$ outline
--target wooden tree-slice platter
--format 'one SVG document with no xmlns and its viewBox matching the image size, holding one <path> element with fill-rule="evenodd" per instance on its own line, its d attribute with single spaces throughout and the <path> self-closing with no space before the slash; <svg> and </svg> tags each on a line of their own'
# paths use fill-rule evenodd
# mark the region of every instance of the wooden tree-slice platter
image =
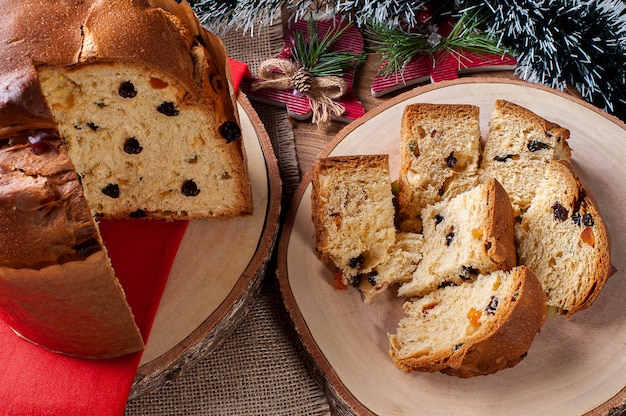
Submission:
<svg viewBox="0 0 626 416">
<path fill-rule="evenodd" d="M 517 366 L 492 375 L 463 379 L 438 373 L 404 373 L 394 366 L 388 354 L 387 333 L 395 333 L 397 323 L 402 314 L 401 301 L 391 289 L 366 306 L 356 288 L 345 291 L 333 290 L 333 273 L 316 258 L 310 200 L 311 171 L 306 174 L 295 196 L 282 231 L 278 253 L 278 279 L 286 310 L 292 321 L 298 341 L 302 343 L 307 360 L 338 414 L 415 415 L 562 415 L 602 414 L 626 408 L 626 306 L 626 220 L 626 125 L 580 100 L 537 85 L 518 81 L 471 78 L 421 87 L 394 98 L 343 129 L 319 156 L 389 153 L 392 179 L 397 176 L 400 120 L 404 107 L 410 103 L 421 102 L 474 104 L 480 107 L 482 132 L 486 133 L 496 98 L 510 100 L 570 130 L 573 163 L 581 178 L 594 192 L 612 238 L 612 262 L 616 270 L 593 306 L 567 319 L 561 316 L 549 318 L 534 342 L 526 358 Z"/>
<path fill-rule="evenodd" d="M 218 347 L 236 328 L 244 318 L 260 288 L 278 233 L 282 189 L 277 163 L 270 140 L 248 99 L 241 94 L 237 102 L 253 196 L 254 212 L 252 216 L 226 221 L 193 221 L 189 223 L 170 273 L 141 362 L 132 387 L 130 397 L 134 398 L 166 383 Z"/>
</svg>

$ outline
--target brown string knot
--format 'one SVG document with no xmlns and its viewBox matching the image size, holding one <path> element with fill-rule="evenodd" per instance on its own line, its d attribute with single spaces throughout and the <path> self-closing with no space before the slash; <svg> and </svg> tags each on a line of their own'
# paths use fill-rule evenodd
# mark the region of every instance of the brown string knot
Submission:
<svg viewBox="0 0 626 416">
<path fill-rule="evenodd" d="M 317 124 L 328 122 L 333 115 L 340 115 L 344 113 L 345 107 L 334 100 L 344 95 L 347 89 L 347 85 L 341 77 L 333 76 L 312 76 L 309 70 L 303 67 L 297 67 L 292 61 L 276 58 L 262 62 L 259 69 L 259 77 L 264 81 L 255 83 L 251 86 L 253 91 L 264 88 L 269 88 L 281 90 L 294 90 L 308 98 L 312 113 L 312 122 Z"/>
</svg>

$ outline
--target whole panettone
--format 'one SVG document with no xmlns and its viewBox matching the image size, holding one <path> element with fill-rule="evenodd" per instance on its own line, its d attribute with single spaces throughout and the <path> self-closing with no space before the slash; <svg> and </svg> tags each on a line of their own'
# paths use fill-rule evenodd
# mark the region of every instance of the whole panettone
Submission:
<svg viewBox="0 0 626 416">
<path fill-rule="evenodd" d="M 21 335 L 49 349 L 74 355 L 94 357 L 112 356 L 143 349 L 143 343 L 100 238 L 96 218 L 226 219 L 252 213 L 252 200 L 242 140 L 228 68 L 226 52 L 220 38 L 203 29 L 188 4 L 169 0 L 49 1 L 0 2 L 0 146 L 0 214 L 3 231 L 0 243 L 0 288 L 4 318 Z"/>
</svg>

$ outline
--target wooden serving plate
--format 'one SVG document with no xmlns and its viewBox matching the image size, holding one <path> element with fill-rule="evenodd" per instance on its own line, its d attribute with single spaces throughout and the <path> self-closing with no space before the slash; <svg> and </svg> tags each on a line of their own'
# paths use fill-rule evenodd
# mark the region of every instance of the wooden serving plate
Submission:
<svg viewBox="0 0 626 416">
<path fill-rule="evenodd" d="M 567 319 L 561 316 L 549 318 L 534 342 L 527 357 L 517 366 L 492 375 L 463 379 L 438 373 L 404 373 L 395 367 L 388 355 L 387 333 L 395 333 L 397 323 L 402 314 L 402 302 L 391 289 L 367 305 L 363 303 L 357 290 L 339 291 L 332 288 L 333 274 L 316 258 L 310 200 L 310 170 L 305 176 L 296 194 L 281 235 L 278 253 L 278 276 L 285 307 L 310 365 L 338 414 L 395 415 L 505 415 L 588 414 L 597 415 L 626 409 L 626 361 L 624 351 L 626 344 L 626 220 L 626 125 L 583 101 L 540 86 L 519 81 L 471 78 L 421 87 L 393 99 L 342 130 L 319 156 L 389 153 L 392 178 L 397 177 L 400 120 L 405 105 L 418 102 L 478 104 L 481 111 L 481 129 L 485 134 L 496 99 L 507 99 L 571 130 L 572 160 L 578 173 L 595 194 L 612 239 L 612 261 L 617 270 L 592 307 Z"/>
<path fill-rule="evenodd" d="M 270 140 L 248 99 L 240 93 L 238 101 L 238 108 L 253 195 L 254 211 L 252 216 L 226 221 L 191 221 L 187 228 L 169 276 L 141 362 L 130 393 L 131 399 L 154 389 L 173 379 L 181 372 L 193 365 L 220 345 L 236 328 L 244 318 L 258 292 L 274 247 L 278 231 L 282 190 L 278 166 Z"/>
</svg>

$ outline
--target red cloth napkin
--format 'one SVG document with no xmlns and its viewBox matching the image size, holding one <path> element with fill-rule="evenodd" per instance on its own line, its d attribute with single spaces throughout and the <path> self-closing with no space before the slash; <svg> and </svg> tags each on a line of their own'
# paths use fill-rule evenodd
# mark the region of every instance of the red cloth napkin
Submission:
<svg viewBox="0 0 626 416">
<path fill-rule="evenodd" d="M 140 352 L 116 358 L 100 360 L 91 360 L 69 357 L 50 352 L 18 337 L 4 322 L 0 320 L 0 416 L 65 416 L 69 415 L 92 416 L 122 416 L 141 356 Z M 116 221 L 101 221 L 100 228 L 115 270 L 124 289 L 140 330 L 147 340 L 174 259 L 188 223 L 184 221 L 169 222 L 153 220 L 132 219 Z M 250 73 L 246 64 L 230 60 L 234 86 L 238 86 L 241 80 Z"/>
<path fill-rule="evenodd" d="M 243 63 L 235 60 L 231 58 L 228 58 L 231 75 L 232 80 L 235 91 L 236 94 L 239 89 L 241 83 L 244 78 L 251 78 L 251 75 L 248 64 Z"/>
<path fill-rule="evenodd" d="M 16 336 L 4 322 L 0 322 L 0 415 L 36 416 L 45 415 L 81 415 L 118 416 L 123 414 L 128 396 L 141 355 L 137 353 L 111 359 L 91 360 L 69 357 L 50 352 Z M 115 269 L 144 338 L 148 335 L 179 244 L 187 225 L 186 221 L 168 222 L 133 219 L 121 221 L 102 221 L 101 231 Z"/>
</svg>

